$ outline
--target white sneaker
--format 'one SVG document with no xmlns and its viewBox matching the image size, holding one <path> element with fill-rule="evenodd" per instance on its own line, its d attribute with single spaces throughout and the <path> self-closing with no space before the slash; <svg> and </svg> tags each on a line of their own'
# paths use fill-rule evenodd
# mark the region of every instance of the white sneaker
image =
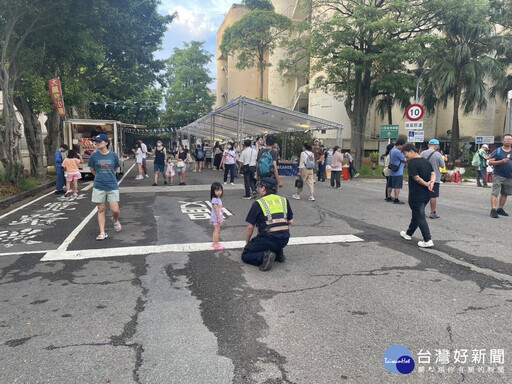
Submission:
<svg viewBox="0 0 512 384">
<path fill-rule="evenodd" d="M 298 200 L 300 200 L 300 196 L 296 194 L 295 194 L 291 196 L 293 197 L 291 198 Z"/>
<path fill-rule="evenodd" d="M 409 241 L 412 240 L 412 237 L 408 235 L 407 235 L 406 231 L 401 231 L 400 233 L 401 237 L 405 238 L 404 239 Z"/>
<path fill-rule="evenodd" d="M 229 183 L 233 186 L 236 184 L 234 183 Z"/>
<path fill-rule="evenodd" d="M 422 241 L 420 241 L 418 242 L 418 246 L 424 248 L 429 248 L 434 246 L 434 244 L 432 240 L 430 240 L 426 242 Z"/>
<path fill-rule="evenodd" d="M 310 196 L 308 200 L 311 201 L 315 201 L 315 198 L 312 196 Z"/>
<path fill-rule="evenodd" d="M 143 176 L 139 175 L 135 177 L 135 180 L 139 180 L 143 179 Z"/>
<path fill-rule="evenodd" d="M 227 182 L 225 182 L 222 184 L 227 185 Z"/>
</svg>

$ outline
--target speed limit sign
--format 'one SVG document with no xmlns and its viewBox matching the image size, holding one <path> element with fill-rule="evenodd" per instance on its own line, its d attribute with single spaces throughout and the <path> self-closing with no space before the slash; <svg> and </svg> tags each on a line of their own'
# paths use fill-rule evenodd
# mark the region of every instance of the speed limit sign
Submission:
<svg viewBox="0 0 512 384">
<path fill-rule="evenodd" d="M 406 112 L 406 116 L 408 120 L 413 121 L 417 121 L 421 119 L 424 115 L 424 108 L 419 104 L 412 104 L 407 108 Z"/>
</svg>

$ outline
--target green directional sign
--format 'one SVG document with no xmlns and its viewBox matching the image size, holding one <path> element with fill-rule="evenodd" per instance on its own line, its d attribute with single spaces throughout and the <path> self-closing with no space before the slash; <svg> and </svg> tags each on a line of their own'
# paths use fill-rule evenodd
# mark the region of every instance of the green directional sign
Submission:
<svg viewBox="0 0 512 384">
<path fill-rule="evenodd" d="M 399 125 L 381 125 L 380 134 L 380 139 L 395 139 L 399 137 Z"/>
</svg>

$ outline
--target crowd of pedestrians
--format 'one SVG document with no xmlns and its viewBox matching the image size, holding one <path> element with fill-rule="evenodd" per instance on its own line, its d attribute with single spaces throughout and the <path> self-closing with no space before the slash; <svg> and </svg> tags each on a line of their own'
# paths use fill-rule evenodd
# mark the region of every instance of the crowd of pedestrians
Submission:
<svg viewBox="0 0 512 384">
<path fill-rule="evenodd" d="M 261 185 L 276 196 L 283 183 L 278 171 L 279 151 L 275 136 L 270 135 L 265 138 L 259 136 L 254 142 L 248 139 L 243 141 L 243 149 L 237 142 L 215 143 L 212 149 L 208 143 L 197 143 L 193 154 L 186 146 L 179 144 L 174 151 L 164 147 L 162 140 L 157 140 L 155 148 L 151 152 L 141 138 L 136 143 L 133 150 L 138 172 L 135 180 L 141 180 L 149 177 L 146 162 L 149 155 L 154 158 L 154 187 L 162 180 L 164 185 L 174 185 L 174 177 L 178 175 L 180 185 L 186 185 L 186 174 L 189 170 L 200 173 L 205 169 L 223 170 L 223 185 L 235 185 L 235 178 L 243 175 L 244 191 L 243 199 L 257 199 Z M 407 164 L 409 192 L 408 201 L 412 216 L 408 229 L 399 233 L 405 240 L 411 240 L 416 228 L 420 229 L 423 240 L 417 243 L 421 247 L 432 247 L 433 245 L 425 212 L 426 206 L 430 205 L 429 219 L 440 219 L 437 206 L 442 180 L 442 170 L 446 168 L 445 157 L 440 150 L 440 143 L 436 138 L 428 141 L 428 148 L 420 153 L 415 145 L 406 143 L 404 139 L 399 139 L 393 144 L 389 144 L 386 149 L 383 174 L 386 178 L 385 200 L 399 205 L 405 204 L 399 197 L 404 184 L 404 169 Z M 334 189 L 341 189 L 341 177 L 344 162 L 350 167 L 350 179 L 359 176 L 354 167 L 354 157 L 335 146 L 329 151 L 316 139 L 312 145 L 304 142 L 298 161 L 298 177 L 296 181 L 296 193 L 291 197 L 299 201 L 305 187 L 309 193 L 308 200 L 315 201 L 315 183 L 327 180 L 326 167 L 330 165 L 330 186 Z M 93 132 L 97 150 L 91 155 L 88 164 L 95 178 L 92 201 L 98 205 L 98 222 L 100 230 L 97 240 L 104 240 L 108 236 L 105 230 L 105 205 L 109 203 L 115 230 L 121 231 L 117 175 L 120 165 L 117 155 L 109 150 L 110 143 L 107 135 L 98 130 Z M 512 194 L 512 135 L 505 134 L 501 145 L 490 154 L 488 145 L 482 145 L 473 158 L 472 164 L 477 170 L 477 186 L 487 187 L 487 166 L 493 167 L 493 186 L 491 196 L 491 217 L 509 216 L 504 208 L 508 196 Z M 71 149 L 64 159 L 64 153 L 70 149 L 65 145 L 61 145 L 55 154 L 57 177 L 57 193 L 65 193 L 66 197 L 78 195 L 78 181 L 81 177 L 79 165 L 84 162 L 80 155 Z M 224 191 L 220 181 L 213 184 L 211 189 L 212 209 L 212 222 L 215 228 L 212 245 L 214 249 L 224 249 L 219 242 L 220 228 L 223 222 L 221 197 Z M 258 251 L 257 263 L 252 259 L 251 264 L 268 262 L 269 257 L 263 257 L 265 251 Z"/>
</svg>

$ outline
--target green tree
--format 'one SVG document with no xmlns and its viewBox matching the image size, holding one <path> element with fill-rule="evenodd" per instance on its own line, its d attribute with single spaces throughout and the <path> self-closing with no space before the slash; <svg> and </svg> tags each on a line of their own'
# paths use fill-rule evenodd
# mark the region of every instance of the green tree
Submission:
<svg viewBox="0 0 512 384">
<path fill-rule="evenodd" d="M 387 117 L 389 126 L 393 124 L 392 107 L 399 104 L 400 109 L 405 110 L 411 103 L 411 99 L 414 95 L 415 89 L 415 76 L 407 71 L 404 64 L 395 69 L 382 72 L 372 87 L 372 101 L 375 103 L 377 112 L 381 118 Z"/>
<path fill-rule="evenodd" d="M 446 106 L 450 100 L 453 104 L 453 112 L 451 128 L 450 155 L 450 160 L 455 160 L 459 155 L 460 130 L 459 115 L 461 108 L 466 115 L 476 110 L 479 112 L 485 109 L 487 105 L 489 86 L 503 80 L 505 75 L 504 67 L 497 59 L 501 38 L 494 33 L 494 26 L 489 19 L 490 11 L 489 0 L 459 0 L 457 10 L 452 12 L 448 12 L 443 16 L 445 23 L 441 29 L 442 38 L 434 42 L 428 50 L 424 64 L 425 68 L 424 77 L 426 85 L 423 95 L 427 109 L 431 111 L 439 104 Z"/>
<path fill-rule="evenodd" d="M 284 16 L 269 10 L 256 9 L 247 14 L 241 19 L 225 30 L 220 48 L 224 56 L 233 56 L 238 53 L 238 60 L 235 68 L 241 70 L 251 68 L 257 65 L 260 76 L 260 81 L 259 98 L 263 99 L 264 70 L 271 65 L 267 60 L 269 55 L 272 53 L 282 40 L 285 34 L 291 28 L 291 20 Z"/>
<path fill-rule="evenodd" d="M 173 16 L 162 16 L 157 11 L 158 2 L 151 0 L 92 0 L 88 2 L 69 0 L 60 8 L 58 22 L 44 34 L 33 35 L 28 41 L 23 52 L 24 59 L 21 65 L 23 73 L 16 85 L 19 96 L 19 108 L 23 115 L 26 123 L 37 113 L 44 112 L 48 114 L 48 135 L 45 142 L 49 165 L 53 162 L 53 153 L 58 145 L 61 132 L 61 120 L 56 113 L 50 100 L 46 84 L 48 79 L 58 75 L 61 80 L 65 102 L 68 112 L 72 106 L 82 117 L 97 116 L 101 113 L 95 108 L 88 109 L 92 101 L 108 102 L 113 106 L 115 101 L 139 101 L 145 104 L 136 108 L 137 114 L 125 113 L 123 117 L 136 119 L 136 121 L 123 120 L 130 123 L 157 125 L 159 115 L 154 103 L 161 103 L 161 93 L 150 91 L 153 84 L 159 80 L 158 74 L 164 67 L 164 63 L 153 59 L 153 54 L 159 47 L 168 23 L 172 21 Z M 108 111 L 111 116 L 116 116 L 125 111 L 121 108 Z M 33 150 L 28 142 L 31 155 L 40 151 Z M 26 124 L 25 131 L 28 139 L 27 127 L 31 124 Z M 147 107 L 152 102 L 152 108 Z"/>
<path fill-rule="evenodd" d="M 274 10 L 274 6 L 272 4 L 269 0 L 243 0 L 242 3 L 246 7 L 251 10 L 257 10 L 255 9 L 272 11 Z"/>
<path fill-rule="evenodd" d="M 15 114 L 15 83 L 21 77 L 20 64 L 22 60 L 21 53 L 27 39 L 36 34 L 41 34 L 55 23 L 54 12 L 57 12 L 64 1 L 36 0 L 12 0 L 8 2 L 4 1 L 0 2 L 0 87 L 3 99 L 2 118 L 0 125 L 0 160 L 6 172 L 7 178 L 12 182 L 19 185 L 22 178 L 23 166 L 20 147 L 22 135 L 21 126 Z"/>
<path fill-rule="evenodd" d="M 169 85 L 165 94 L 166 110 L 164 116 L 164 127 L 182 127 L 195 120 L 211 112 L 215 99 L 208 86 L 213 80 L 210 76 L 207 67 L 213 56 L 204 49 L 204 42 L 193 41 L 190 43 L 184 43 L 184 49 L 175 48 L 172 55 L 167 62 L 167 67 L 166 80 Z"/>
<path fill-rule="evenodd" d="M 314 86 L 332 94 L 343 100 L 351 124 L 351 153 L 355 154 L 356 167 L 360 167 L 362 159 L 366 124 L 370 105 L 375 98 L 385 96 L 390 107 L 395 100 L 402 100 L 406 96 L 397 88 L 410 86 L 410 80 L 405 75 L 405 63 L 413 61 L 417 52 L 419 52 L 424 34 L 433 29 L 439 13 L 443 12 L 442 2 L 437 0 L 424 1 L 420 0 L 403 1 L 399 0 L 317 0 L 309 3 L 311 14 L 310 20 L 305 20 L 306 28 L 302 27 L 303 33 L 290 43 L 292 47 L 300 44 L 311 59 L 311 70 L 315 77 Z M 393 74 L 401 74 L 400 87 L 393 83 Z"/>
</svg>

